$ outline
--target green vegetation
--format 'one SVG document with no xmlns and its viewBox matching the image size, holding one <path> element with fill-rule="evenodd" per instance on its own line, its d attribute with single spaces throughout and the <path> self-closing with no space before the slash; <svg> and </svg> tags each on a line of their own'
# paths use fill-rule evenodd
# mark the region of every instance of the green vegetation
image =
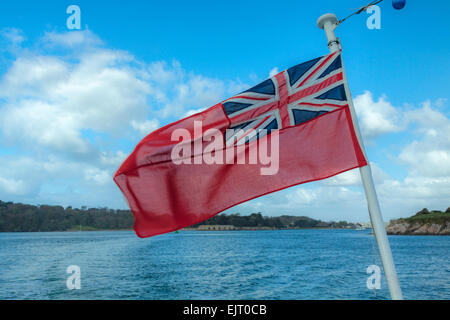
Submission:
<svg viewBox="0 0 450 320">
<path fill-rule="evenodd" d="M 253 213 L 247 216 L 242 216 L 238 213 L 228 215 L 224 214 L 220 214 L 193 226 L 194 228 L 200 225 L 232 225 L 239 228 L 252 227 L 264 227 L 281 229 L 286 228 L 336 228 L 355 227 L 355 225 L 351 223 L 347 223 L 346 221 L 334 222 L 325 222 L 307 217 L 303 216 L 289 216 L 285 215 L 277 217 L 268 217 L 264 216 L 260 213 Z"/>
<path fill-rule="evenodd" d="M 399 235 L 450 235 L 450 207 L 445 212 L 436 210 L 429 211 L 429 210 L 425 208 L 408 218 L 403 218 L 395 220 L 392 220 L 386 230 L 388 234 Z"/>
<path fill-rule="evenodd" d="M 402 220 L 410 222 L 436 223 L 440 224 L 445 222 L 450 221 L 450 206 L 445 212 L 436 210 L 432 210 L 430 211 L 426 208 L 423 209 L 415 214 L 415 215 L 408 218 L 400 219 L 398 220 Z"/>
<path fill-rule="evenodd" d="M 116 210 L 104 208 L 87 208 L 75 209 L 68 207 L 43 205 L 37 206 L 18 203 L 6 202 L 0 201 L 0 232 L 14 232 L 55 231 L 80 230 L 80 225 L 82 230 L 102 230 L 131 229 L 134 223 L 133 216 L 129 210 Z"/>
<path fill-rule="evenodd" d="M 132 229 L 134 222 L 134 218 L 129 210 L 117 210 L 105 208 L 89 208 L 83 207 L 80 209 L 70 207 L 64 208 L 60 206 L 38 205 L 37 206 L 18 203 L 0 201 L 0 232 L 75 231 L 115 230 L 126 229 Z M 229 215 L 221 214 L 191 227 L 197 227 L 202 224 L 213 225 L 232 225 L 239 228 L 251 227 L 261 227 L 282 229 L 285 228 L 351 228 L 356 226 L 345 221 L 335 222 L 325 222 L 307 217 L 303 216 L 289 216 L 285 215 L 277 217 L 266 217 L 259 213 L 253 213 L 247 216 L 242 216 L 238 213 Z"/>
</svg>

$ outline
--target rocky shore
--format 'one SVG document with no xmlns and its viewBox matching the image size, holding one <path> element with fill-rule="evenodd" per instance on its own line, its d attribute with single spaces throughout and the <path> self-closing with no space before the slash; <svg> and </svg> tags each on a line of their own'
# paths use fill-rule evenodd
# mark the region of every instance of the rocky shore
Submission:
<svg viewBox="0 0 450 320">
<path fill-rule="evenodd" d="M 429 211 L 425 208 L 412 217 L 394 220 L 392 220 L 386 229 L 387 233 L 391 235 L 450 235 L 450 207 L 445 212 L 439 211 Z"/>
</svg>

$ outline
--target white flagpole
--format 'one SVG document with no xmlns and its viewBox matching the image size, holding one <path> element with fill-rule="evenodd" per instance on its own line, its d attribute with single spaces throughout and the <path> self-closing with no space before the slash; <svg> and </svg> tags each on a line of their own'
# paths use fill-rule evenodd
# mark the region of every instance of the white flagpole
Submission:
<svg viewBox="0 0 450 320">
<path fill-rule="evenodd" d="M 370 217 L 380 254 L 384 271 L 386 276 L 392 300 L 402 300 L 403 298 L 396 271 L 392 255 L 380 209 L 372 176 L 370 165 L 359 168 L 367 200 Z M 339 41 L 336 37 L 334 31 L 336 27 L 337 17 L 333 14 L 329 13 L 321 16 L 316 23 L 320 28 L 325 30 L 326 35 L 330 52 L 334 52 L 340 49 Z M 354 108 L 344 68 L 343 75 L 344 85 L 352 117 L 355 132 L 362 151 L 367 159 Z"/>
</svg>

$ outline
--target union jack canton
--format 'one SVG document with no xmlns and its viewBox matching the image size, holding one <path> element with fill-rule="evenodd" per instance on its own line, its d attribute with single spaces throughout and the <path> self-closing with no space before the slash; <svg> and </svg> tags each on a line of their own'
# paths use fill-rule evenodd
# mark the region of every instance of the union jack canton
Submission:
<svg viewBox="0 0 450 320">
<path fill-rule="evenodd" d="M 226 135 L 226 146 L 237 145 L 258 139 L 271 131 L 301 124 L 327 113 L 343 107 L 348 104 L 344 85 L 341 52 L 337 51 L 331 54 L 308 61 L 290 68 L 237 95 L 222 102 L 223 107 L 231 123 Z"/>
</svg>

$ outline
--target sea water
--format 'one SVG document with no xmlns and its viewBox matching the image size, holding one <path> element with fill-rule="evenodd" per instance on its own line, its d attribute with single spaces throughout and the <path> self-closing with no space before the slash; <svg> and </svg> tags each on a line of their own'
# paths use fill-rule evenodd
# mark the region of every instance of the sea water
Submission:
<svg viewBox="0 0 450 320">
<path fill-rule="evenodd" d="M 367 289 L 367 268 L 371 265 L 381 265 L 370 230 L 304 230 L 250 231 L 184 231 L 143 239 L 139 238 L 131 231 L 21 233 L 0 233 L 0 299 L 389 299 L 389 294 L 385 277 L 382 273 L 380 290 Z M 406 299 L 450 299 L 450 236 L 389 236 L 402 290 Z M 79 277 L 79 290 L 69 285 L 74 276 Z M 79 274 L 74 274 L 69 265 L 79 269 Z"/>
</svg>

